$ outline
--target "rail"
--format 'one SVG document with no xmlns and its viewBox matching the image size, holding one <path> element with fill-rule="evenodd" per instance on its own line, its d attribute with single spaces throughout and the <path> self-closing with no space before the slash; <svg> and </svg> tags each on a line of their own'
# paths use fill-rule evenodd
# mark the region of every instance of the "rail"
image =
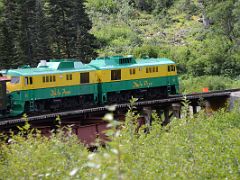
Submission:
<svg viewBox="0 0 240 180">
<path fill-rule="evenodd" d="M 143 101 L 139 101 L 134 104 L 136 106 L 144 106 L 166 104 L 168 103 L 181 102 L 185 96 L 187 100 L 197 100 L 201 98 L 206 99 L 206 98 L 230 96 L 232 92 L 240 91 L 240 89 L 227 89 L 229 90 L 224 90 L 208 92 L 198 93 L 194 93 L 183 95 L 184 94 L 179 95 L 169 96 L 169 97 L 165 99 L 149 100 Z M 107 106 L 104 106 L 100 107 L 96 107 L 92 108 L 84 109 L 73 110 L 60 112 L 45 114 L 43 115 L 31 116 L 27 118 L 29 122 L 32 121 L 46 120 L 58 117 L 58 116 L 62 117 L 78 115 L 85 114 L 87 114 L 95 112 L 101 112 L 108 111 L 108 107 Z M 21 123 L 25 122 L 25 118 L 11 118 L 13 119 L 9 119 L 0 121 L 0 127 L 8 125 Z M 115 105 L 116 109 L 128 108 L 130 105 L 130 103 L 120 103 L 122 104 L 117 104 Z"/>
</svg>

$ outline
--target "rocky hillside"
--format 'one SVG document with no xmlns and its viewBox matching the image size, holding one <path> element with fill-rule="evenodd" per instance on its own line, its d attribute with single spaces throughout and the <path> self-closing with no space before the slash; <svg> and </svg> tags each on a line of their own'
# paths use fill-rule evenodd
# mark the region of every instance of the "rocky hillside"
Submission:
<svg viewBox="0 0 240 180">
<path fill-rule="evenodd" d="M 173 59 L 179 63 L 179 68 L 180 72 L 186 72 L 193 75 L 218 75 L 237 76 L 240 69 L 240 54 L 239 56 L 240 28 L 240 2 L 235 0 L 230 0 L 226 2 L 222 1 L 211 3 L 201 0 L 177 0 L 173 1 L 141 0 L 131 0 L 123 1 L 107 0 L 103 1 L 97 0 L 88 0 L 86 4 L 87 11 L 93 22 L 93 26 L 92 33 L 99 39 L 101 48 L 98 51 L 100 55 L 129 54 L 133 54 L 136 56 L 148 56 L 152 57 L 161 56 L 165 56 Z"/>
</svg>

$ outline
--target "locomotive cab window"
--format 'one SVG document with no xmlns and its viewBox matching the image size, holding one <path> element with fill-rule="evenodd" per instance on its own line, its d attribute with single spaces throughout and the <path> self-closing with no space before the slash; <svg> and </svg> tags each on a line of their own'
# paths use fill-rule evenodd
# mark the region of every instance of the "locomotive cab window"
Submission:
<svg viewBox="0 0 240 180">
<path fill-rule="evenodd" d="M 85 72 L 87 73 L 80 73 L 80 83 L 83 84 L 89 83 L 89 72 Z"/>
<path fill-rule="evenodd" d="M 14 77 L 11 77 L 11 84 L 18 84 L 20 81 L 20 77 L 16 76 L 12 76 Z"/>
<path fill-rule="evenodd" d="M 121 70 L 111 70 L 111 80 L 121 80 Z"/>
</svg>

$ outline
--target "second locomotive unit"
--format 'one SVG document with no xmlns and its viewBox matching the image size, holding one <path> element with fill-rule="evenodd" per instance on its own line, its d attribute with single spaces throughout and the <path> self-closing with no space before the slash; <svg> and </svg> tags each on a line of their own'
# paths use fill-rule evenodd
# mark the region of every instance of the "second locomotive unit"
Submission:
<svg viewBox="0 0 240 180">
<path fill-rule="evenodd" d="M 26 113 L 52 111 L 76 108 L 81 108 L 92 107 L 107 104 L 126 102 L 133 96 L 144 100 L 149 99 L 156 99 L 165 97 L 171 94 L 177 94 L 179 90 L 179 85 L 176 68 L 176 64 L 171 60 L 164 58 L 156 58 L 136 59 L 131 56 L 114 56 L 110 57 L 98 58 L 88 64 L 84 64 L 73 59 L 50 60 L 49 62 L 42 60 L 36 68 L 31 68 L 27 67 L 18 69 L 8 70 L 6 75 L 11 81 L 7 83 L 7 107 L 6 112 L 7 116 L 15 116 Z"/>
</svg>

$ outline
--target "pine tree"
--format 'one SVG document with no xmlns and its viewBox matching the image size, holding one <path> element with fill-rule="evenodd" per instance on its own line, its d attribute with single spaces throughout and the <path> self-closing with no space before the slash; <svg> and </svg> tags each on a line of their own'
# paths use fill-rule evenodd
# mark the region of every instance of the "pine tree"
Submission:
<svg viewBox="0 0 240 180">
<path fill-rule="evenodd" d="M 17 45 L 16 39 L 18 27 L 17 29 L 17 17 L 15 12 L 17 7 L 16 2 L 15 0 L 4 0 L 3 2 L 4 6 L 2 14 L 2 16 L 0 24 L 0 62 L 1 68 L 8 68 L 16 66 L 18 64 L 17 59 L 17 50 L 16 43 Z"/>
<path fill-rule="evenodd" d="M 49 58 L 50 54 L 49 44 L 48 39 L 49 35 L 45 17 L 42 6 L 42 0 L 28 0 L 24 1 L 19 1 L 19 7 L 18 11 L 19 19 L 19 36 L 18 34 L 19 40 L 18 38 L 20 49 L 20 56 L 19 58 L 26 64 L 35 64 L 41 59 L 45 59 Z"/>
<path fill-rule="evenodd" d="M 34 49 L 34 57 L 35 61 L 42 59 L 49 59 L 51 55 L 51 53 L 49 41 L 49 33 L 47 25 L 47 20 L 45 16 L 43 8 L 43 4 L 42 0 L 36 0 L 35 9 L 35 17 L 36 17 L 34 21 L 34 34 L 35 40 L 33 43 L 35 48 Z"/>
<path fill-rule="evenodd" d="M 97 55 L 94 51 L 95 45 L 96 40 L 94 36 L 88 33 L 92 26 L 92 24 L 87 15 L 83 4 L 83 0 L 74 0 L 70 1 L 64 0 L 49 0 L 49 13 L 51 28 L 51 43 L 54 48 L 54 56 L 57 57 L 76 58 L 80 59 L 85 62 L 89 61 L 89 60 Z"/>
<path fill-rule="evenodd" d="M 94 50 L 94 48 L 97 48 L 96 39 L 93 35 L 89 33 L 89 31 L 92 27 L 92 23 L 89 19 L 87 14 L 85 13 L 85 9 L 83 5 L 83 1 L 79 0 L 75 0 L 75 4 L 73 14 L 72 24 L 75 25 L 75 34 L 76 32 L 75 39 L 76 39 L 74 43 L 73 41 L 73 51 L 74 49 L 73 56 L 74 56 L 80 59 L 85 62 L 87 62 L 91 60 L 91 58 L 93 58 L 97 56 L 97 54 Z"/>
</svg>

